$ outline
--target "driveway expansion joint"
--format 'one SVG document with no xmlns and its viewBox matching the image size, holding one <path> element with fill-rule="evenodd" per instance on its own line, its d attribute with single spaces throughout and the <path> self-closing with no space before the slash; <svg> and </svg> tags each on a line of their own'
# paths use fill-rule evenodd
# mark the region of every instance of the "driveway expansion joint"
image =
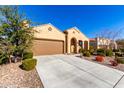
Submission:
<svg viewBox="0 0 124 93">
<path fill-rule="evenodd" d="M 124 76 L 124 74 L 113 87 L 114 89 L 122 79 Z"/>
</svg>

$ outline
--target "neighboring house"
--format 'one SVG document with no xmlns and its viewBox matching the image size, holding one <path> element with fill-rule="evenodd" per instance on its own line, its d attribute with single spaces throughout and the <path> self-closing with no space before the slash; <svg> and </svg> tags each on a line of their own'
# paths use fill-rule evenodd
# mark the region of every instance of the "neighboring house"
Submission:
<svg viewBox="0 0 124 93">
<path fill-rule="evenodd" d="M 119 49 L 123 49 L 124 47 L 124 45 L 120 45 L 119 43 L 118 48 Z"/>
<path fill-rule="evenodd" d="M 124 39 L 121 39 L 116 41 L 118 46 L 117 45 L 118 49 L 124 49 Z"/>
<path fill-rule="evenodd" d="M 90 41 L 89 46 L 94 47 L 92 48 L 97 49 L 97 43 L 95 38 L 92 38 L 88 40 Z"/>
<path fill-rule="evenodd" d="M 96 37 L 98 38 L 90 39 L 90 46 L 92 46 L 96 49 L 101 49 L 99 48 L 106 49 L 117 49 L 117 45 L 115 41 L 105 38 L 100 38 Z"/>
<path fill-rule="evenodd" d="M 80 32 L 80 30 L 75 27 L 73 28 L 71 28 L 63 32 L 51 24 L 45 24 L 43 25 L 37 26 L 33 28 L 35 30 L 34 37 L 33 48 L 32 48 L 34 55 L 45 55 L 56 54 L 73 53 L 79 53 L 79 50 L 82 46 L 82 48 L 89 49 L 89 40 L 84 34 Z"/>
</svg>

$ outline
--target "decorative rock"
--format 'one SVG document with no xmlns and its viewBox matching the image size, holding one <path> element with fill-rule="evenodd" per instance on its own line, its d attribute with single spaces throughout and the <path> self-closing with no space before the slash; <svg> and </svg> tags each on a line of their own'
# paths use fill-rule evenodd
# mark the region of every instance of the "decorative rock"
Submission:
<svg viewBox="0 0 124 93">
<path fill-rule="evenodd" d="M 21 64 L 21 62 L 16 62 L 18 63 L 13 63 L 4 65 L 0 65 L 0 87 L 5 88 L 20 88 L 20 87 L 24 88 L 28 87 L 26 88 L 36 88 L 43 87 L 43 86 L 39 77 L 37 73 L 36 69 L 29 71 L 25 71 L 19 68 L 21 67 L 19 67 Z"/>
</svg>

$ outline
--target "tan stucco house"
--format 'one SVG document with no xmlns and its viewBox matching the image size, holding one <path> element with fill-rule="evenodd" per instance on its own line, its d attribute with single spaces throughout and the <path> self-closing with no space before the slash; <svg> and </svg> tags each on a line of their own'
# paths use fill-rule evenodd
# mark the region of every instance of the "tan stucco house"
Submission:
<svg viewBox="0 0 124 93">
<path fill-rule="evenodd" d="M 73 27 L 73 28 L 68 29 L 65 31 L 64 31 L 66 38 L 65 36 L 66 40 L 66 52 L 69 53 L 79 53 L 79 50 L 80 48 L 87 49 L 88 51 L 89 47 L 89 39 L 81 32 L 80 31 L 77 27 Z"/>
<path fill-rule="evenodd" d="M 62 31 L 57 28 L 51 24 L 50 23 L 48 24 L 40 25 L 33 28 L 35 32 L 34 35 L 34 37 L 33 48 L 32 48 L 34 55 L 46 55 L 55 54 L 74 53 L 79 53 L 79 50 L 82 46 L 82 48 L 89 49 L 89 40 L 79 29 L 75 27 L 68 29 L 64 31 Z"/>
</svg>

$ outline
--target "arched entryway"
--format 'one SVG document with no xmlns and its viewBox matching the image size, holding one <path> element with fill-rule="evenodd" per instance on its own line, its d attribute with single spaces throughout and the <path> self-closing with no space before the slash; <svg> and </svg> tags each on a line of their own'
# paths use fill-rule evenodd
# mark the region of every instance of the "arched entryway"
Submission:
<svg viewBox="0 0 124 93">
<path fill-rule="evenodd" d="M 71 41 L 70 45 L 71 43 L 70 48 L 70 52 L 73 53 L 77 53 L 77 42 L 76 38 L 72 38 Z"/>
<path fill-rule="evenodd" d="M 88 41 L 84 41 L 84 49 L 87 50 L 88 50 Z"/>
</svg>

